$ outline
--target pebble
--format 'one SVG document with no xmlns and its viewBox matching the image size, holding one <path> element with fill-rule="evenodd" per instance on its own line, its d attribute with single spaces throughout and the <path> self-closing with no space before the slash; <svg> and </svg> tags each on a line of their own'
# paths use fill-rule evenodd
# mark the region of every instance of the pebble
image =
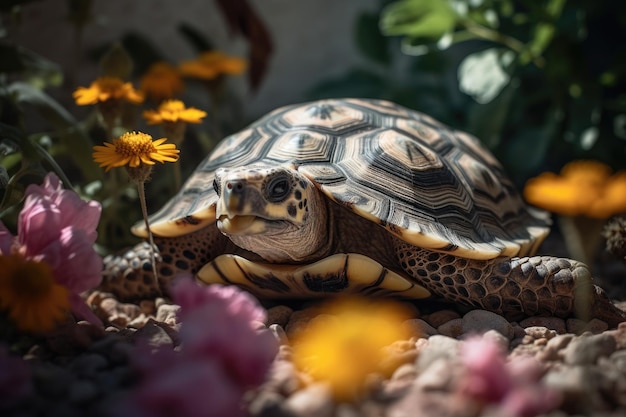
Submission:
<svg viewBox="0 0 626 417">
<path fill-rule="evenodd" d="M 450 359 L 443 357 L 439 357 L 428 365 L 420 372 L 415 382 L 416 387 L 428 391 L 447 391 L 454 381 L 454 375 L 453 371 L 455 367 Z"/>
<path fill-rule="evenodd" d="M 513 339 L 514 331 L 510 322 L 503 317 L 495 313 L 480 309 L 470 311 L 463 316 L 463 334 L 474 333 L 483 333 L 488 330 L 496 330 L 510 340 Z"/>
<path fill-rule="evenodd" d="M 464 320 L 461 318 L 457 318 L 449 321 L 441 325 L 437 328 L 437 332 L 445 336 L 453 338 L 457 338 L 464 334 Z"/>
<path fill-rule="evenodd" d="M 271 333 L 272 333 L 279 344 L 280 345 L 289 345 L 289 340 L 286 333 L 283 328 L 280 324 L 270 324 L 269 329 Z"/>
<path fill-rule="evenodd" d="M 418 372 L 422 372 L 436 360 L 441 358 L 446 359 L 453 360 L 458 358 L 459 341 L 454 338 L 442 335 L 435 335 L 428 338 L 428 343 L 420 349 L 418 359 L 417 357 L 416 365 Z"/>
<path fill-rule="evenodd" d="M 423 319 L 433 327 L 433 328 L 437 328 L 447 322 L 454 319 L 461 318 L 460 314 L 453 310 L 446 309 L 437 311 L 430 314 Z"/>
<path fill-rule="evenodd" d="M 290 307 L 283 305 L 278 305 L 273 307 L 272 307 L 267 310 L 267 317 L 266 324 L 269 325 L 273 324 L 277 324 L 284 328 L 287 324 L 294 311 Z"/>
<path fill-rule="evenodd" d="M 285 410 L 301 417 L 333 417 L 334 403 L 330 388 L 327 384 L 319 383 L 314 383 L 301 390 L 298 391 L 286 399 L 283 405 Z"/>
<path fill-rule="evenodd" d="M 156 321 L 165 323 L 171 326 L 179 325 L 178 313 L 180 309 L 180 306 L 173 304 L 160 303 L 162 304 L 157 304 L 156 317 Z"/>
<path fill-rule="evenodd" d="M 70 386 L 68 390 L 68 398 L 71 403 L 78 404 L 83 404 L 92 401 L 99 395 L 100 391 L 97 387 L 92 381 L 88 380 L 75 380 Z"/>
<path fill-rule="evenodd" d="M 164 346 L 169 346 L 174 347 L 177 345 L 164 327 L 157 324 L 157 322 L 151 320 L 144 326 L 133 334 L 133 340 L 141 340 L 147 342 L 149 346 L 156 348 Z"/>
<path fill-rule="evenodd" d="M 536 316 L 527 318 L 519 322 L 519 325 L 524 328 L 533 327 L 544 327 L 548 329 L 553 330 L 559 334 L 563 334 L 567 332 L 565 321 L 563 319 L 555 317 L 538 317 Z"/>
<path fill-rule="evenodd" d="M 598 334 L 603 332 L 609 328 L 608 324 L 602 321 L 597 319 L 593 319 L 588 322 L 575 318 L 571 318 L 566 321 L 567 332 L 575 334 L 580 335 L 586 332 L 590 332 L 594 334 Z"/>
<path fill-rule="evenodd" d="M 106 358 L 99 354 L 95 353 L 85 353 L 74 358 L 74 360 L 70 363 L 69 370 L 79 377 L 92 378 L 101 370 L 108 366 L 108 362 Z"/>
<path fill-rule="evenodd" d="M 402 329 L 410 335 L 418 337 L 421 336 L 431 336 L 439 333 L 436 329 L 423 319 L 418 319 L 414 318 L 405 320 L 401 325 Z"/>
<path fill-rule="evenodd" d="M 603 334 L 589 336 L 578 338 L 570 342 L 563 352 L 564 363 L 571 365 L 593 365 L 602 357 L 608 357 L 616 350 L 616 344 L 615 340 L 611 335 Z"/>
</svg>

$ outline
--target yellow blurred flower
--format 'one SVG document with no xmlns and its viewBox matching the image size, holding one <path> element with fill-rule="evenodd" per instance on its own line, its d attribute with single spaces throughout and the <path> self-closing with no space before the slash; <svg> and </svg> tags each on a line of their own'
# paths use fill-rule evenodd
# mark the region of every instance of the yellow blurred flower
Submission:
<svg viewBox="0 0 626 417">
<path fill-rule="evenodd" d="M 570 216 L 582 216 L 603 219 L 619 213 L 626 212 L 626 172 L 622 172 L 612 175 L 610 167 L 597 161 L 573 161 L 564 166 L 559 175 L 547 172 L 529 180 L 524 189 L 524 196 L 529 203 L 555 213 Z"/>
<path fill-rule="evenodd" d="M 219 51 L 210 51 L 200 54 L 195 60 L 184 61 L 179 64 L 179 70 L 182 76 L 197 78 L 205 80 L 212 80 L 223 74 L 228 75 L 238 75 L 244 72 L 246 68 L 246 61 L 240 58 L 229 56 Z"/>
<path fill-rule="evenodd" d="M 140 83 L 140 88 L 143 92 L 157 103 L 174 97 L 182 92 L 184 88 L 183 81 L 177 69 L 170 63 L 164 61 L 160 61 L 151 65 L 146 72 L 141 78 Z"/>
<path fill-rule="evenodd" d="M 108 171 L 113 167 L 127 166 L 133 168 L 139 167 L 141 164 L 154 165 L 156 161 L 161 163 L 168 162 L 177 162 L 179 151 L 174 144 L 164 144 L 167 138 L 163 138 L 153 141 L 152 136 L 139 132 L 128 132 L 116 139 L 113 139 L 113 143 L 104 142 L 104 146 L 93 146 L 94 151 L 93 156 L 95 162 L 98 163 Z"/>
<path fill-rule="evenodd" d="M 189 123 L 201 123 L 202 119 L 208 114 L 204 111 L 191 107 L 187 108 L 183 102 L 179 100 L 166 100 L 159 106 L 157 110 L 147 110 L 142 114 L 149 124 L 174 123 L 180 122 Z"/>
<path fill-rule="evenodd" d="M 70 310 L 69 292 L 67 288 L 55 282 L 51 267 L 45 263 L 26 259 L 18 253 L 9 255 L 0 255 L 0 309 L 8 311 L 9 316 L 19 329 L 29 332 L 46 332 L 52 330 L 58 322 L 64 319 Z"/>
<path fill-rule="evenodd" d="M 381 363 L 385 357 L 385 349 L 396 341 L 409 339 L 411 335 L 401 323 L 410 316 L 400 305 L 383 300 L 369 301 L 358 299 L 348 299 L 330 304 L 300 332 L 294 337 L 293 348 L 294 362 L 298 368 L 307 373 L 315 380 L 326 381 L 337 399 L 342 400 L 351 400 L 361 387 L 367 375 L 374 372 L 383 372 Z"/>
<path fill-rule="evenodd" d="M 141 92 L 135 90 L 130 82 L 125 82 L 118 78 L 114 77 L 99 77 L 88 87 L 79 87 L 74 91 L 73 96 L 77 105 L 89 105 L 96 104 L 113 100 L 122 100 L 137 104 L 142 103 L 144 98 Z"/>
</svg>

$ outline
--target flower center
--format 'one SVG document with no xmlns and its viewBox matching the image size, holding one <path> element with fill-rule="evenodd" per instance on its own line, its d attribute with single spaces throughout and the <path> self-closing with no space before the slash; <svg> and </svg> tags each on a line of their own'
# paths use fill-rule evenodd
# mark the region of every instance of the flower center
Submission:
<svg viewBox="0 0 626 417">
<path fill-rule="evenodd" d="M 115 148 L 115 152 L 124 156 L 132 156 L 149 154 L 157 151 L 156 150 L 153 144 L 152 136 L 139 132 L 127 132 L 114 141 Z"/>
<path fill-rule="evenodd" d="M 12 287 L 14 292 L 18 294 L 26 294 L 35 297 L 47 294 L 50 290 L 54 283 L 52 270 L 50 266 L 44 262 L 39 262 L 25 259 L 20 255 L 14 255 L 2 256 L 2 264 L 6 267 L 5 270 L 8 274 L 8 284 Z"/>
</svg>

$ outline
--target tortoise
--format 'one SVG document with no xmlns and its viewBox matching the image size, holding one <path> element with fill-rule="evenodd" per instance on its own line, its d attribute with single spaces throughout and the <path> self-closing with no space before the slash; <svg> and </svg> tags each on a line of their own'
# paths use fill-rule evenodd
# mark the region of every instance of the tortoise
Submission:
<svg viewBox="0 0 626 417">
<path fill-rule="evenodd" d="M 387 101 L 368 99 L 329 99 L 281 107 L 219 143 L 191 175 L 176 196 L 149 218 L 160 256 L 158 264 L 159 286 L 164 290 L 180 272 L 192 273 L 202 282 L 239 285 L 260 298 L 304 298 L 353 293 L 418 299 L 433 296 L 495 312 L 512 319 L 535 315 L 598 317 L 615 324 L 626 318 L 593 283 L 588 266 L 578 261 L 555 257 L 533 255 L 549 231 L 549 214 L 526 205 L 494 156 L 474 136 L 448 127 L 427 115 Z M 105 259 L 104 289 L 124 299 L 150 297 L 159 293 L 152 272 L 147 242 L 125 252 Z M 147 237 L 143 223 L 132 228 L 136 235 Z"/>
</svg>

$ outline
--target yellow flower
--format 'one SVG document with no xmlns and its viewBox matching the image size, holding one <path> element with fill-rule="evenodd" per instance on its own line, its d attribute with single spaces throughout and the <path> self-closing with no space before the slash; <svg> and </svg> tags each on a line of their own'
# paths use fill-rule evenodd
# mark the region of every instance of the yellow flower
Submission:
<svg viewBox="0 0 626 417">
<path fill-rule="evenodd" d="M 197 78 L 207 80 L 211 80 L 217 78 L 220 74 L 235 75 L 242 74 L 246 67 L 246 61 L 240 58 L 228 56 L 221 52 L 217 51 L 209 51 L 201 54 L 194 60 L 184 61 L 179 64 L 179 71 L 183 76 Z"/>
<path fill-rule="evenodd" d="M 167 162 L 177 162 L 179 151 L 174 144 L 165 144 L 166 138 L 162 138 L 154 141 L 151 135 L 139 132 L 128 132 L 116 139 L 113 139 L 113 143 L 104 142 L 104 146 L 93 146 L 94 151 L 93 156 L 95 162 L 98 163 L 108 171 L 113 167 L 127 166 L 133 168 L 139 167 L 141 164 L 152 165 L 157 161 L 162 163 Z"/>
<path fill-rule="evenodd" d="M 597 161 L 574 161 L 565 165 L 559 175 L 547 172 L 529 180 L 524 189 L 524 196 L 529 203 L 555 213 L 570 216 L 583 216 L 602 219 L 618 213 L 626 212 L 626 173 L 619 173 L 612 175 L 610 167 Z"/>
<path fill-rule="evenodd" d="M 142 103 L 144 98 L 141 92 L 135 90 L 130 82 L 124 82 L 120 79 L 115 77 L 99 77 L 88 87 L 79 87 L 74 91 L 73 96 L 77 105 L 91 105 L 109 101 L 110 100 L 122 100 L 137 104 Z"/>
<path fill-rule="evenodd" d="M 45 263 L 27 260 L 17 253 L 10 255 L 0 255 L 0 309 L 8 311 L 9 316 L 19 329 L 30 332 L 44 332 L 52 330 L 58 322 L 65 318 L 70 309 L 69 290 L 63 286 L 58 284 L 54 281 L 51 267 Z"/>
<path fill-rule="evenodd" d="M 172 123 L 180 122 L 191 123 L 201 123 L 202 118 L 206 117 L 207 113 L 201 110 L 192 107 L 186 108 L 184 103 L 179 100 L 167 100 L 160 105 L 157 110 L 147 110 L 142 114 L 149 124 Z"/>
<path fill-rule="evenodd" d="M 179 73 L 175 67 L 169 63 L 164 61 L 160 61 L 151 65 L 146 72 L 141 78 L 140 85 L 140 89 L 149 96 L 156 102 L 160 102 L 167 99 L 171 99 L 183 91 L 184 85 Z"/>
<path fill-rule="evenodd" d="M 411 336 L 401 324 L 408 318 L 408 313 L 397 304 L 378 300 L 374 302 L 357 299 L 348 299 L 331 305 L 309 323 L 294 339 L 293 347 L 294 363 L 303 371 L 311 375 L 315 380 L 326 381 L 337 399 L 348 400 L 353 398 L 369 373 L 382 371 L 381 363 L 385 357 L 385 350 L 394 342 L 407 339 Z"/>
</svg>

